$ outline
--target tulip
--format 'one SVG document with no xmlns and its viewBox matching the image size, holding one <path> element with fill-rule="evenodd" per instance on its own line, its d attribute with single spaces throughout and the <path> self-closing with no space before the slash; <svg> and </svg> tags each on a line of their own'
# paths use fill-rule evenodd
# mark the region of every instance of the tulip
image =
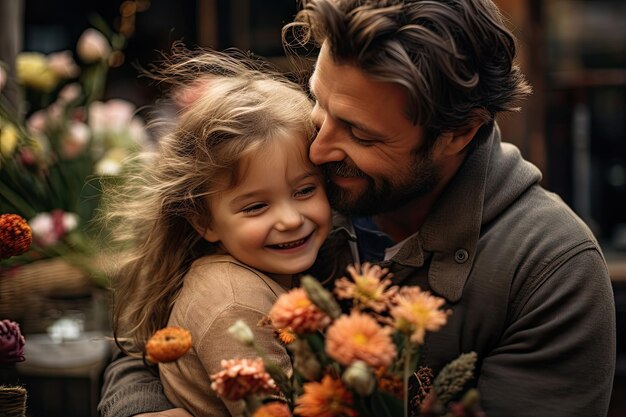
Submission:
<svg viewBox="0 0 626 417">
<path fill-rule="evenodd" d="M 16 58 L 16 71 L 17 77 L 20 83 L 25 86 L 43 92 L 50 92 L 57 86 L 59 79 L 57 75 L 50 69 L 46 56 L 37 52 L 21 52 Z"/>
<path fill-rule="evenodd" d="M 83 62 L 90 64 L 98 62 L 107 59 L 111 51 L 111 47 L 108 41 L 102 33 L 95 29 L 90 28 L 85 30 L 78 40 L 77 47 L 77 53 Z"/>
<path fill-rule="evenodd" d="M 0 127 L 0 155 L 6 157 L 10 157 L 14 153 L 18 140 L 18 131 L 15 125 L 11 124 L 6 124 Z"/>
<path fill-rule="evenodd" d="M 61 52 L 52 53 L 48 55 L 48 65 L 50 69 L 58 78 L 63 79 L 67 79 L 74 78 L 78 76 L 80 72 L 80 68 L 76 64 L 74 60 L 70 51 L 63 51 Z"/>
</svg>

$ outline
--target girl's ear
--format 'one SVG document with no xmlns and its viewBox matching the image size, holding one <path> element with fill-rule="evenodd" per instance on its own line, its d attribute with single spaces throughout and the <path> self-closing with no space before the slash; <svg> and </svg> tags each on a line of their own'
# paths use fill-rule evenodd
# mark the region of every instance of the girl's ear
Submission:
<svg viewBox="0 0 626 417">
<path fill-rule="evenodd" d="M 192 226 L 203 238 L 209 242 L 214 243 L 218 242 L 220 239 L 216 231 L 213 230 L 209 225 L 205 225 L 196 218 L 190 219 L 190 223 Z"/>
</svg>

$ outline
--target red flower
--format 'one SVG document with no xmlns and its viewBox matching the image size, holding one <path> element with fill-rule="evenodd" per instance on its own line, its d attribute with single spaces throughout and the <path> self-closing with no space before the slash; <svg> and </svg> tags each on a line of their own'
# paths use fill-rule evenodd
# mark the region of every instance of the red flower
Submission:
<svg viewBox="0 0 626 417">
<path fill-rule="evenodd" d="M 29 250 L 32 240 L 32 232 L 26 220 L 17 214 L 2 214 L 0 217 L 0 259 L 5 259 L 22 254 Z"/>
</svg>

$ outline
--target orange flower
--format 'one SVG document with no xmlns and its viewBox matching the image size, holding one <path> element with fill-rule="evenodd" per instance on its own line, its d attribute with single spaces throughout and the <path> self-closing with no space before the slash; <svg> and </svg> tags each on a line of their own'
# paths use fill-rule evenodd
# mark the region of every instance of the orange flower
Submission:
<svg viewBox="0 0 626 417">
<path fill-rule="evenodd" d="M 347 366 L 356 360 L 360 360 L 374 368 L 391 364 L 396 355 L 396 349 L 390 335 L 392 329 L 388 327 L 381 327 L 374 318 L 354 310 L 349 316 L 342 316 L 338 319 L 328 328 L 326 336 L 326 353 L 340 363 Z"/>
<path fill-rule="evenodd" d="M 211 387 L 219 396 L 225 399 L 234 401 L 242 399 L 251 394 L 260 393 L 276 393 L 277 387 L 274 381 L 265 370 L 264 364 L 262 358 L 248 359 L 244 358 L 240 359 L 222 360 L 221 365 L 223 370 L 210 376 L 212 382 Z"/>
<path fill-rule="evenodd" d="M 439 297 L 433 296 L 427 291 L 423 291 L 418 287 L 403 287 L 393 301 L 397 304 L 391 310 L 391 314 L 394 320 L 395 326 L 400 332 L 410 336 L 411 342 L 415 344 L 423 344 L 426 331 L 436 331 L 446 324 L 449 311 L 439 309 L 446 303 L 444 299 Z"/>
<path fill-rule="evenodd" d="M 397 286 L 391 286 L 390 274 L 387 269 L 383 269 L 376 265 L 372 265 L 368 263 L 364 263 L 361 267 L 351 265 L 346 268 L 352 277 L 352 281 L 345 277 L 336 281 L 335 286 L 335 293 L 339 299 L 352 299 L 355 307 L 360 309 L 369 308 L 379 313 L 384 311 L 389 307 L 392 297 L 397 291 Z"/>
<path fill-rule="evenodd" d="M 308 298 L 304 289 L 300 288 L 296 288 L 278 297 L 277 301 L 273 305 L 269 313 L 272 324 L 276 329 L 290 328 L 294 333 L 311 333 L 324 328 L 329 324 L 330 318 L 316 307 Z"/>
<path fill-rule="evenodd" d="M 274 401 L 260 406 L 252 415 L 252 417 L 293 417 L 289 409 L 289 408 L 286 404 L 281 402 Z"/>
<path fill-rule="evenodd" d="M 296 406 L 294 411 L 298 416 L 305 417 L 335 417 L 339 416 L 356 417 L 357 415 L 356 411 L 351 408 L 353 402 L 351 393 L 345 388 L 340 379 L 333 379 L 330 375 L 325 375 L 321 382 L 308 382 L 303 385 L 303 393 L 296 401 Z"/>
<path fill-rule="evenodd" d="M 0 259 L 5 259 L 22 254 L 28 251 L 32 242 L 32 231 L 25 219 L 16 214 L 2 214 L 0 217 Z"/>
<path fill-rule="evenodd" d="M 296 337 L 294 333 L 291 329 L 277 329 L 276 332 L 277 336 L 281 343 L 285 345 L 287 345 L 295 341 Z"/>
</svg>

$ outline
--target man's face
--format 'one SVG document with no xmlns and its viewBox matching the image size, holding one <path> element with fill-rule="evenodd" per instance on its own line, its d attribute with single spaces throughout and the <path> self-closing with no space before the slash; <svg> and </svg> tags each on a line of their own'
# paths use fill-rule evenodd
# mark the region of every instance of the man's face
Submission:
<svg viewBox="0 0 626 417">
<path fill-rule="evenodd" d="M 329 198 L 334 208 L 348 215 L 373 215 L 397 208 L 430 192 L 439 181 L 437 162 L 430 149 L 425 149 L 424 128 L 414 124 L 406 117 L 407 99 L 405 91 L 397 84 L 373 80 L 356 66 L 335 63 L 324 45 L 321 50 L 311 82 L 311 90 L 317 100 L 311 117 L 319 131 L 309 150 L 312 162 L 322 167 L 327 177 Z"/>
</svg>

